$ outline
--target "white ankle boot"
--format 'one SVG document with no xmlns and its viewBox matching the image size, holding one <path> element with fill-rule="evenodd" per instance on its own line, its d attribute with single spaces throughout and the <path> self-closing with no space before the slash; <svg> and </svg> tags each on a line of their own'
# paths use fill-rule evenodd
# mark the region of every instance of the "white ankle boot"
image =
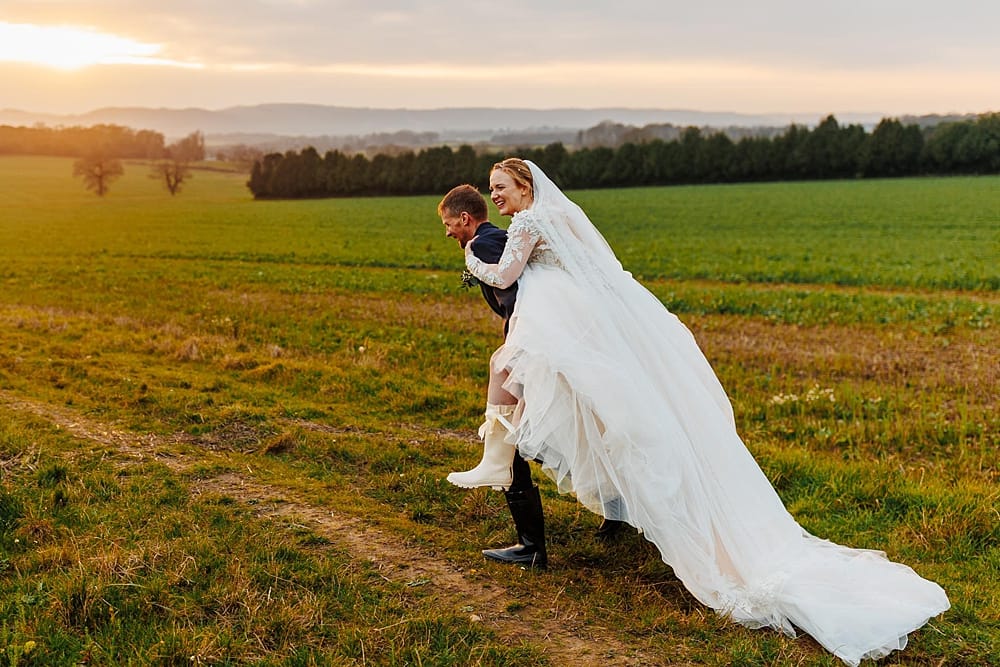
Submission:
<svg viewBox="0 0 1000 667">
<path fill-rule="evenodd" d="M 446 477 L 449 482 L 463 488 L 472 488 L 488 486 L 498 490 L 506 490 L 512 484 L 512 463 L 516 450 L 515 446 L 505 442 L 505 438 L 512 427 L 510 420 L 515 410 L 515 405 L 499 405 L 487 404 L 486 421 L 478 431 L 484 442 L 483 458 L 476 467 L 468 471 L 451 473 Z"/>
</svg>

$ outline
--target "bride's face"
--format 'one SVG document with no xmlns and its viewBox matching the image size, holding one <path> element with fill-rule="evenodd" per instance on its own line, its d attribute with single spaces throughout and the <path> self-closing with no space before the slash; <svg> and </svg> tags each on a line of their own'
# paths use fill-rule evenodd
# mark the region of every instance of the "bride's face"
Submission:
<svg viewBox="0 0 1000 667">
<path fill-rule="evenodd" d="M 501 169 L 495 169 L 490 176 L 490 187 L 491 199 L 498 209 L 500 215 L 511 216 L 530 207 L 532 200 L 530 189 L 516 183 L 510 174 Z"/>
</svg>

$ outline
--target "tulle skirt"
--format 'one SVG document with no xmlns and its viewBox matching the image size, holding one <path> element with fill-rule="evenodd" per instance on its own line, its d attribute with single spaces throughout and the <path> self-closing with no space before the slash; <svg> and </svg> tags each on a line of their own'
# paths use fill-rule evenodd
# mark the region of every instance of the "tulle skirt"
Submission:
<svg viewBox="0 0 1000 667">
<path fill-rule="evenodd" d="M 811 536 L 795 522 L 737 433 L 729 399 L 687 327 L 626 272 L 612 285 L 583 289 L 558 267 L 529 263 L 519 280 L 518 298 L 508 337 L 494 360 L 510 371 L 506 386 L 519 400 L 510 439 L 525 458 L 537 458 L 561 492 L 574 494 L 587 508 L 605 517 L 629 522 L 654 544 L 685 586 L 700 602 L 749 627 L 771 627 L 791 635 L 801 628 L 849 665 L 905 647 L 907 634 L 950 606 L 943 589 L 906 566 L 888 560 L 882 552 L 848 548 Z"/>
</svg>

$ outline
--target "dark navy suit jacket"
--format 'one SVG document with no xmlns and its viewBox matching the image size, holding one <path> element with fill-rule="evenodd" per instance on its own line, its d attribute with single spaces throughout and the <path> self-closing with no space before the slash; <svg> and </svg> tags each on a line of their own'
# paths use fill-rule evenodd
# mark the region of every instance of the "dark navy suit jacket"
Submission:
<svg viewBox="0 0 1000 667">
<path fill-rule="evenodd" d="M 475 240 L 472 244 L 472 251 L 475 256 L 482 261 L 491 264 L 498 263 L 504 249 L 507 239 L 506 231 L 488 222 L 483 222 L 477 227 Z M 493 311 L 504 319 L 504 336 L 508 333 L 509 320 L 513 312 L 516 300 L 517 290 L 517 282 L 507 288 L 501 289 L 480 282 L 483 297 Z"/>
</svg>

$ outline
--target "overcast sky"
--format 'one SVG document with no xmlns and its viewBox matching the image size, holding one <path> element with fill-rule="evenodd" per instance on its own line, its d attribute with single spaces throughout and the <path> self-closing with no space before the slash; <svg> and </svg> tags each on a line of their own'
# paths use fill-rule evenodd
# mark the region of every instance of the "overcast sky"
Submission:
<svg viewBox="0 0 1000 667">
<path fill-rule="evenodd" d="M 49 112 L 81 112 L 104 106 L 202 107 L 211 109 L 269 102 L 295 102 L 367 107 L 428 108 L 465 106 L 678 108 L 743 112 L 877 112 L 889 114 L 1000 111 L 1000 1 L 844 0 L 836 3 L 801 0 L 705 0 L 681 3 L 670 0 L 572 0 L 479 2 L 447 0 L 174 0 L 162 3 L 121 0 L 0 0 L 0 107 Z"/>
</svg>

